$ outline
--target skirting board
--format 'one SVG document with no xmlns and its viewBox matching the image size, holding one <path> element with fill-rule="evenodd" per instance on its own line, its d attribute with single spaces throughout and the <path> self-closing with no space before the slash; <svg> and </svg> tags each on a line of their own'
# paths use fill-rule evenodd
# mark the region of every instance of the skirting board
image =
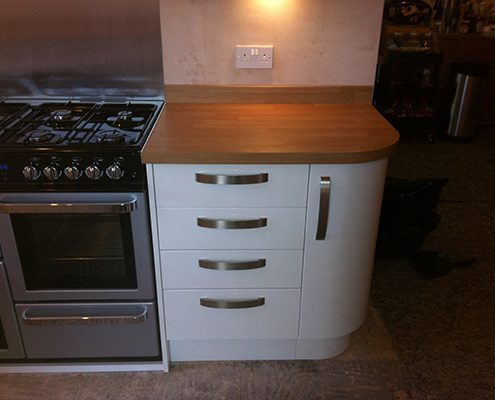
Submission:
<svg viewBox="0 0 495 400">
<path fill-rule="evenodd" d="M 369 86 L 325 86 L 271 85 L 165 85 L 165 99 L 167 103 L 254 103 L 275 104 L 298 103 L 321 104 L 371 104 L 373 87 Z"/>
<path fill-rule="evenodd" d="M 329 339 L 257 339 L 235 340 L 174 340 L 169 342 L 171 361 L 197 361 L 230 360 L 292 360 L 325 359 L 334 357 L 344 352 L 350 341 L 350 334 L 341 337 Z"/>
</svg>

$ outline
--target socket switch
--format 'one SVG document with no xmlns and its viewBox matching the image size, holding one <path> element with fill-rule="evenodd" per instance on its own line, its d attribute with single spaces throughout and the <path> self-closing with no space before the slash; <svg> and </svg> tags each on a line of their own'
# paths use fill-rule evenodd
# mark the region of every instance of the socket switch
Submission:
<svg viewBox="0 0 495 400">
<path fill-rule="evenodd" d="M 237 45 L 235 53 L 235 64 L 236 68 L 270 69 L 272 68 L 273 62 L 273 45 Z"/>
</svg>

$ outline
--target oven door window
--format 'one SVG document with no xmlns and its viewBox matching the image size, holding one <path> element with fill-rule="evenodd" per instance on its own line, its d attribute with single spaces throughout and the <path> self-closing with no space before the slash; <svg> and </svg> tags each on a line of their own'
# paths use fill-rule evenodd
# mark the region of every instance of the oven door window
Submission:
<svg viewBox="0 0 495 400">
<path fill-rule="evenodd" d="M 126 214 L 17 214 L 11 216 L 12 223 L 27 290 L 78 289 L 82 290 L 101 289 L 133 289 L 137 288 L 136 271 L 130 215 Z"/>
<path fill-rule="evenodd" d="M 5 332 L 2 324 L 1 317 L 0 315 L 0 351 L 2 350 L 6 350 L 8 349 L 7 344 Z"/>
</svg>

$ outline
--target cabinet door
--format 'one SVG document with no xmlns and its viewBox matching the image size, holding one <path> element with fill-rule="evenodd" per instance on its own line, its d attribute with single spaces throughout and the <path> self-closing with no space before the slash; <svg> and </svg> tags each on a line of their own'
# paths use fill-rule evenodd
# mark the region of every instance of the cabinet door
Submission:
<svg viewBox="0 0 495 400">
<path fill-rule="evenodd" d="M 319 339 L 343 336 L 355 330 L 365 320 L 372 270 L 387 161 L 387 159 L 367 163 L 351 164 L 311 165 L 303 273 L 300 338 Z M 316 238 L 319 224 L 320 238 Z M 326 227 L 324 217 L 328 217 Z"/>
</svg>

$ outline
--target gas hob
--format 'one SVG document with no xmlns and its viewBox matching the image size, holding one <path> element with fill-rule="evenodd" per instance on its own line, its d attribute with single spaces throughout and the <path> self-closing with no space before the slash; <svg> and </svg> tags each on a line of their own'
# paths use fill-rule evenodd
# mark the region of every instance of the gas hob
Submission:
<svg viewBox="0 0 495 400">
<path fill-rule="evenodd" d="M 25 103 L 10 103 L 2 102 L 0 106 L 0 146 L 8 145 L 49 146 L 73 146 L 97 144 L 114 145 L 139 145 L 158 109 L 158 104 L 143 103 L 75 103 L 71 102 L 61 103 L 42 103 L 38 105 L 33 105 Z"/>
<path fill-rule="evenodd" d="M 0 102 L 0 191 L 48 189 L 59 190 L 95 190 L 104 191 L 125 190 L 128 185 L 130 191 L 144 184 L 141 163 L 139 154 L 161 110 L 163 102 L 106 102 L 96 103 L 67 101 L 69 102 L 41 102 L 37 103 L 11 102 Z"/>
</svg>

